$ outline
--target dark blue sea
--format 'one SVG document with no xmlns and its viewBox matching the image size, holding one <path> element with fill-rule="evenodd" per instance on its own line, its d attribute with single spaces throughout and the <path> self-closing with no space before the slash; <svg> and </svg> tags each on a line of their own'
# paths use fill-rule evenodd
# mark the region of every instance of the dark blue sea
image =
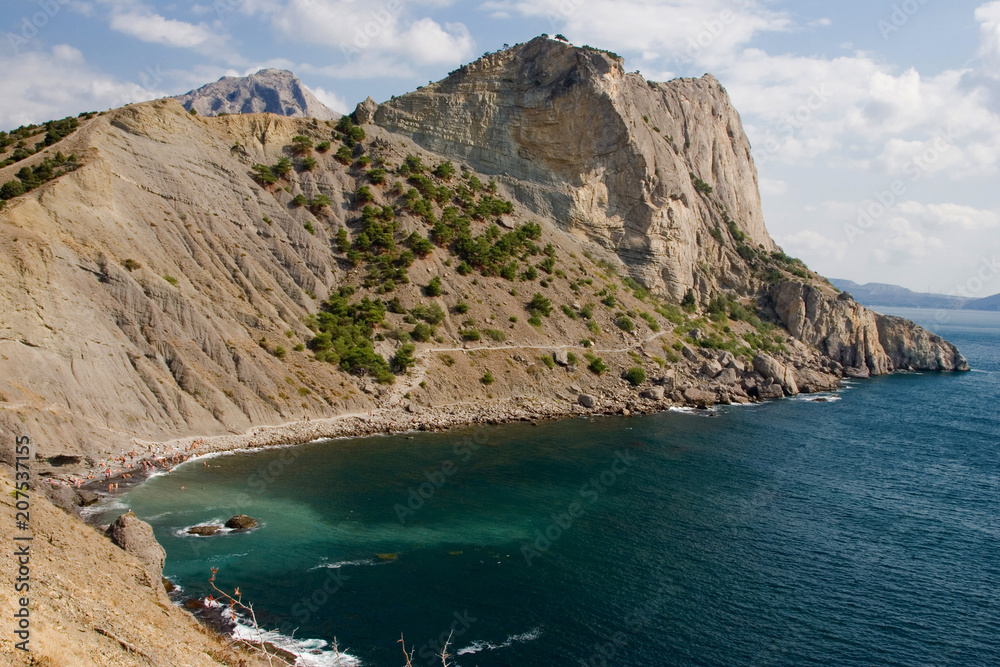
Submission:
<svg viewBox="0 0 1000 667">
<path fill-rule="evenodd" d="M 152 525 L 168 556 L 165 571 L 189 597 L 209 595 L 210 568 L 218 568 L 217 583 L 227 591 L 238 587 L 264 626 L 295 637 L 309 664 L 337 664 L 327 645 L 336 637 L 342 650 L 365 665 L 403 666 L 399 636 L 415 651 L 413 665 L 441 664 L 435 655 L 450 633 L 453 665 L 631 665 L 725 666 L 748 665 L 1000 665 L 1000 313 L 895 310 L 956 342 L 975 370 L 964 374 L 911 373 L 849 383 L 835 393 L 718 410 L 709 415 L 677 412 L 634 418 L 601 418 L 337 441 L 196 460 L 131 491 L 121 500 Z M 202 538 L 183 536 L 183 528 L 242 513 L 257 517 L 263 525 L 253 532 Z"/>
</svg>

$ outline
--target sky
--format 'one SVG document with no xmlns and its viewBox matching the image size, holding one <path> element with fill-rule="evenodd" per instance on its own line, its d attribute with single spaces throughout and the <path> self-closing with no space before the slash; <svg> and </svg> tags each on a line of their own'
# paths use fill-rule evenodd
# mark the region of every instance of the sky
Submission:
<svg viewBox="0 0 1000 667">
<path fill-rule="evenodd" d="M 983 297 L 1000 291 L 1000 1 L 922 0 L 529 0 L 6 0 L 0 11 L 0 129 L 186 92 L 225 75 L 245 75 L 266 67 L 290 68 L 329 106 L 345 113 L 369 95 L 379 101 L 413 90 L 490 51 L 547 33 L 617 52 L 626 58 L 626 68 L 658 81 L 712 72 L 729 92 L 754 148 L 768 230 L 784 249 L 827 277 L 899 284 L 915 290 Z"/>
</svg>

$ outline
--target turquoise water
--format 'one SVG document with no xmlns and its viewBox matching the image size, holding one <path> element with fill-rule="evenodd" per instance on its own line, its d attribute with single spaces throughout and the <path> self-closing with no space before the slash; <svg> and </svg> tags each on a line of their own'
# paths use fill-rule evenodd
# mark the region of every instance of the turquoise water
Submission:
<svg viewBox="0 0 1000 667">
<path fill-rule="evenodd" d="M 1000 418 L 1000 314 L 954 313 L 942 324 L 932 311 L 898 310 L 957 343 L 976 371 L 965 374 L 906 374 L 855 382 L 820 403 L 800 397 L 757 406 L 722 408 L 710 417 L 675 412 L 631 419 L 605 418 L 315 443 L 295 448 L 229 455 L 187 464 L 130 492 L 123 500 L 151 525 L 169 554 L 165 572 L 191 595 L 206 595 L 212 566 L 223 588 L 239 587 L 264 624 L 300 638 L 333 640 L 366 665 L 401 665 L 399 633 L 417 650 L 413 664 L 434 664 L 429 654 L 453 630 L 452 659 L 461 665 L 1000 665 Z M 263 522 L 254 532 L 205 538 L 179 536 L 184 527 L 247 513 Z"/>
</svg>

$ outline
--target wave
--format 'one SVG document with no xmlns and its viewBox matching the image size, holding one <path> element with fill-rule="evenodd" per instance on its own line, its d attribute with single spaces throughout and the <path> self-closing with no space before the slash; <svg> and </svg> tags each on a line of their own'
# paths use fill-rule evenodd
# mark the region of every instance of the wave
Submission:
<svg viewBox="0 0 1000 667">
<path fill-rule="evenodd" d="M 483 640 L 478 640 L 473 642 L 468 646 L 458 650 L 455 655 L 468 655 L 478 653 L 484 650 L 492 651 L 509 647 L 516 643 L 525 643 L 536 640 L 541 636 L 542 632 L 541 628 L 535 628 L 524 633 L 508 636 L 501 644 L 496 644 Z"/>
<path fill-rule="evenodd" d="M 693 407 L 681 407 L 676 406 L 668 408 L 668 412 L 674 412 L 698 416 L 705 416 L 716 412 L 715 408 L 702 409 Z"/>
<path fill-rule="evenodd" d="M 339 569 L 346 566 L 371 566 L 381 564 L 386 561 L 377 562 L 373 559 L 362 559 L 360 560 L 354 560 L 334 562 L 333 563 L 325 562 L 310 568 L 309 571 L 320 569 Z"/>
<path fill-rule="evenodd" d="M 117 498 L 109 496 L 91 506 L 80 508 L 79 513 L 81 517 L 85 522 L 89 522 L 91 518 L 106 512 L 120 511 L 126 511 L 130 509 L 128 505 Z"/>
<path fill-rule="evenodd" d="M 836 393 L 828 392 L 817 392 L 819 393 L 807 394 L 801 394 L 792 398 L 792 400 L 801 402 L 824 403 L 831 403 L 841 401 L 843 398 Z"/>
<path fill-rule="evenodd" d="M 253 628 L 250 620 L 237 613 L 232 609 L 216 601 L 207 601 L 207 605 L 215 608 L 224 607 L 221 611 L 221 615 L 233 624 L 232 636 L 237 639 L 252 642 L 265 642 L 296 656 L 295 667 L 358 667 L 363 663 L 357 658 L 341 651 L 334 651 L 326 640 L 318 639 L 297 639 L 272 630 L 258 630 Z"/>
</svg>

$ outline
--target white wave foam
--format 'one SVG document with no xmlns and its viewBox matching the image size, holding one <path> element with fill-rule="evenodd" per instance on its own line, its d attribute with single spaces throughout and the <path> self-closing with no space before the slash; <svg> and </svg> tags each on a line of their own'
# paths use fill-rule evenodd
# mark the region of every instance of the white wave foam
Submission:
<svg viewBox="0 0 1000 667">
<path fill-rule="evenodd" d="M 324 562 L 309 569 L 309 571 L 320 569 L 339 569 L 346 566 L 369 566 L 381 564 L 372 559 L 362 559 L 360 560 L 346 561 L 332 562 L 334 563 Z"/>
<path fill-rule="evenodd" d="M 542 632 L 540 628 L 535 628 L 523 633 L 509 636 L 500 644 L 496 644 L 483 640 L 479 640 L 472 642 L 472 644 L 457 651 L 457 655 L 466 655 L 478 653 L 484 650 L 492 651 L 508 647 L 516 643 L 525 643 L 536 640 L 541 636 Z"/>
<path fill-rule="evenodd" d="M 669 408 L 668 411 L 692 415 L 705 415 L 715 413 L 715 408 L 702 409 L 691 407 L 681 407 L 675 406 Z"/>
<path fill-rule="evenodd" d="M 822 392 L 824 393 L 805 394 L 801 394 L 792 398 L 792 400 L 803 402 L 822 403 L 831 403 L 841 401 L 842 397 L 835 393 Z"/>
<path fill-rule="evenodd" d="M 251 642 L 268 642 L 281 649 L 296 655 L 296 667 L 358 667 L 362 664 L 358 658 L 345 653 L 327 649 L 330 645 L 327 641 L 320 639 L 296 639 L 272 630 L 256 630 L 246 623 L 250 622 L 229 608 L 221 613 L 235 624 L 232 637 Z M 208 603 L 217 606 L 218 602 Z"/>
<path fill-rule="evenodd" d="M 81 517 L 86 521 L 92 517 L 106 512 L 121 511 L 126 511 L 131 508 L 119 499 L 112 497 L 108 497 L 91 506 L 82 508 L 79 511 Z"/>
</svg>

